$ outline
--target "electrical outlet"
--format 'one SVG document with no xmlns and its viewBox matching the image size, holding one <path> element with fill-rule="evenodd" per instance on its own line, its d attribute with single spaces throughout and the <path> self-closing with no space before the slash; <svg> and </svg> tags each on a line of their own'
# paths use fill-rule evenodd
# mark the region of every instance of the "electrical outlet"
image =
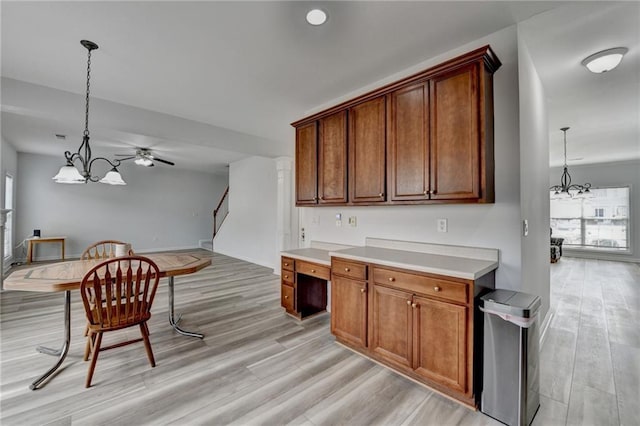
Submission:
<svg viewBox="0 0 640 426">
<path fill-rule="evenodd" d="M 305 228 L 301 228 L 301 231 L 300 238 L 303 243 L 305 240 Z"/>
<path fill-rule="evenodd" d="M 528 236 L 529 230 L 528 221 L 529 220 L 525 219 L 523 221 L 523 236 Z"/>
<path fill-rule="evenodd" d="M 443 219 L 438 219 L 437 222 L 437 231 L 440 232 L 444 233 L 448 232 L 448 228 L 447 219 Z"/>
<path fill-rule="evenodd" d="M 350 216 L 348 222 L 351 227 L 356 227 L 357 225 L 357 217 L 355 216 Z"/>
</svg>

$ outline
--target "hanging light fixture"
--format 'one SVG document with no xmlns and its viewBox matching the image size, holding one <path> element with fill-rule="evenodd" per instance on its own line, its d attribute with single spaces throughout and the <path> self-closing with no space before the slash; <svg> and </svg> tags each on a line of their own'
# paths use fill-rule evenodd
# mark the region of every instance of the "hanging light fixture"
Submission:
<svg viewBox="0 0 640 426">
<path fill-rule="evenodd" d="M 560 129 L 564 134 L 564 161 L 563 172 L 561 178 L 561 185 L 550 186 L 550 191 L 554 191 L 554 196 L 561 196 L 565 195 L 569 197 L 582 196 L 590 193 L 591 184 L 587 183 L 580 185 L 571 183 L 571 177 L 568 171 L 567 159 L 566 140 L 566 132 L 571 128 L 567 127 L 564 127 Z"/>
<path fill-rule="evenodd" d="M 75 184 L 94 182 L 98 182 L 113 185 L 127 185 L 116 168 L 121 164 L 120 160 L 115 159 L 111 161 L 103 157 L 91 158 L 91 150 L 88 124 L 89 118 L 90 71 L 91 57 L 91 51 L 98 49 L 98 45 L 88 40 L 81 40 L 81 44 L 88 50 L 87 73 L 86 96 L 85 121 L 85 129 L 83 135 L 83 140 L 77 152 L 73 153 L 67 150 L 64 154 L 66 161 L 66 165 L 61 167 L 57 175 L 52 178 L 56 183 Z M 111 167 L 110 171 L 101 179 L 96 176 L 92 176 L 92 166 L 96 160 L 101 160 L 107 162 Z M 74 164 L 77 160 L 82 168 L 81 172 Z"/>
</svg>

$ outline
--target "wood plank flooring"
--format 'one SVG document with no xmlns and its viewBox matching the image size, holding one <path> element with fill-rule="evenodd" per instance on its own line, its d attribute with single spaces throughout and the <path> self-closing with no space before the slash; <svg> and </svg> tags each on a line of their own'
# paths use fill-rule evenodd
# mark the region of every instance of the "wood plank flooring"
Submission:
<svg viewBox="0 0 640 426">
<path fill-rule="evenodd" d="M 157 368 L 150 368 L 141 343 L 103 352 L 98 361 L 92 388 L 83 388 L 88 364 L 82 361 L 84 314 L 78 293 L 72 296 L 72 345 L 64 367 L 44 388 L 31 392 L 27 385 L 54 363 L 54 358 L 34 352 L 35 344 L 58 346 L 62 337 L 63 295 L 19 292 L 2 292 L 0 308 L 0 425 L 170 424 L 359 425 L 499 425 L 495 420 L 465 408 L 335 344 L 329 330 L 329 317 L 326 313 L 301 323 L 283 313 L 280 307 L 279 278 L 266 268 L 203 250 L 197 253 L 212 256 L 214 265 L 196 274 L 176 278 L 176 312 L 184 314 L 180 327 L 205 333 L 205 340 L 179 336 L 169 327 L 166 283 L 161 281 L 149 324 Z M 637 265 L 564 258 L 552 268 L 552 305 L 555 312 L 541 356 L 541 381 L 542 407 L 534 423 L 538 425 L 571 424 L 637 424 L 640 417 L 636 400 L 640 383 L 639 298 L 640 269 Z M 105 336 L 106 344 L 117 341 L 120 336 Z M 136 330 L 122 332 L 128 337 L 135 337 Z"/>
</svg>

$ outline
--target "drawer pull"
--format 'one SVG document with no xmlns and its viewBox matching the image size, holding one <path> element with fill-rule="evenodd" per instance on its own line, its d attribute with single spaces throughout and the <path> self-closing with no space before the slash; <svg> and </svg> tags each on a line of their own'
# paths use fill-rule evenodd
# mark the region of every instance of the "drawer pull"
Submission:
<svg viewBox="0 0 640 426">
<path fill-rule="evenodd" d="M 365 293 L 366 289 L 365 291 L 365 288 L 362 288 L 360 289 L 361 293 Z"/>
<path fill-rule="evenodd" d="M 315 269 L 311 269 L 311 272 L 314 273 L 317 271 Z"/>
<path fill-rule="evenodd" d="M 383 197 L 384 194 L 383 193 L 379 193 L 378 197 L 379 195 L 379 197 Z"/>
<path fill-rule="evenodd" d="M 289 263 L 284 263 L 284 266 L 289 266 Z"/>
<path fill-rule="evenodd" d="M 412 308 L 416 308 L 417 306 L 417 304 L 416 303 L 412 303 L 411 306 Z"/>
<path fill-rule="evenodd" d="M 350 272 L 350 268 L 346 267 L 345 269 L 344 267 L 345 272 Z"/>
<path fill-rule="evenodd" d="M 409 300 L 407 300 L 407 305 L 411 305 L 411 301 Z"/>
<path fill-rule="evenodd" d="M 394 282 L 395 280 L 395 278 L 393 277 L 389 277 L 389 279 L 387 279 L 391 282 Z"/>
<path fill-rule="evenodd" d="M 433 288 L 435 292 L 437 292 L 441 291 L 441 287 L 437 286 L 436 286 Z"/>
<path fill-rule="evenodd" d="M 290 297 L 286 295 L 285 294 L 284 298 L 287 299 Z"/>
<path fill-rule="evenodd" d="M 287 275 L 285 275 L 284 278 L 287 279 L 290 277 Z"/>
</svg>

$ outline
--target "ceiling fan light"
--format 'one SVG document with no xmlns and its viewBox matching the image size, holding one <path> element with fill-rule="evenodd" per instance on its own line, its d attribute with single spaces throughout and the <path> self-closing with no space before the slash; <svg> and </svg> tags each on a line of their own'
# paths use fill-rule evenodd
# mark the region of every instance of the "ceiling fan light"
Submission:
<svg viewBox="0 0 640 426">
<path fill-rule="evenodd" d="M 114 166 L 101 180 L 98 181 L 101 183 L 112 185 L 126 185 L 126 183 L 122 178 L 120 174 Z"/>
<path fill-rule="evenodd" d="M 86 179 L 82 176 L 76 167 L 72 165 L 66 165 L 61 167 L 58 173 L 52 178 L 56 183 L 73 184 L 78 184 L 85 183 Z"/>
<path fill-rule="evenodd" d="M 150 159 L 143 157 L 139 157 L 134 160 L 135 164 L 147 167 L 151 166 L 153 163 Z"/>
<path fill-rule="evenodd" d="M 602 73 L 610 71 L 617 67 L 621 62 L 623 57 L 628 51 L 628 49 L 624 47 L 619 47 L 605 50 L 591 55 L 583 60 L 581 64 L 594 73 Z"/>
</svg>

